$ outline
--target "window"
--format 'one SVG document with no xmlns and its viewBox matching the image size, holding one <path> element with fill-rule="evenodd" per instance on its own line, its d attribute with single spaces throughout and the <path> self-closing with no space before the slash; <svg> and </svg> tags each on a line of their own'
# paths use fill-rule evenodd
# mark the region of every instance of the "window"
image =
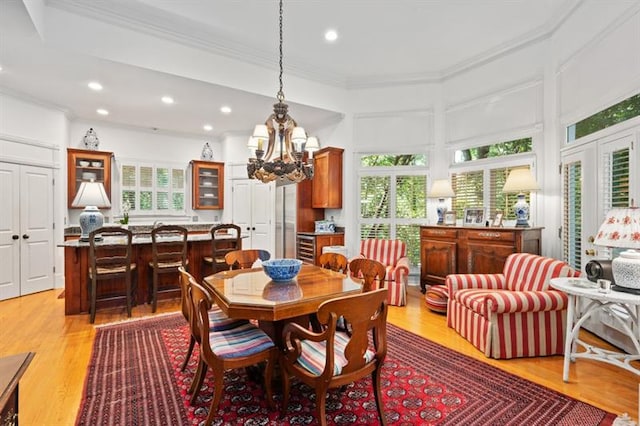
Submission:
<svg viewBox="0 0 640 426">
<path fill-rule="evenodd" d="M 640 116 L 640 93 L 618 103 L 608 108 L 590 116 L 572 125 L 567 127 L 567 142 L 571 142 L 590 134 L 635 117 Z"/>
<path fill-rule="evenodd" d="M 493 219 L 498 211 L 503 212 L 503 220 L 515 220 L 516 218 L 512 208 L 515 203 L 517 198 L 517 194 L 508 194 L 501 192 L 510 171 L 516 168 L 529 166 L 517 165 L 519 166 L 492 168 L 488 166 L 481 169 L 452 174 L 452 183 L 453 189 L 456 194 L 452 201 L 452 209 L 455 211 L 458 218 L 463 217 L 465 208 L 488 208 L 486 220 Z M 530 203 L 530 193 L 526 194 L 527 203 Z"/>
<path fill-rule="evenodd" d="M 454 163 L 461 163 L 483 159 L 506 156 L 514 154 L 532 152 L 532 138 L 523 138 L 520 139 L 483 146 L 458 150 L 455 152 L 454 159 Z"/>
<path fill-rule="evenodd" d="M 121 167 L 122 190 L 121 195 L 121 203 L 129 202 L 130 207 L 130 215 L 153 214 L 185 214 L 185 168 L 163 164 L 145 164 L 132 161 L 125 161 Z"/>
<path fill-rule="evenodd" d="M 426 160 L 424 155 L 406 155 L 370 155 L 361 157 L 359 176 L 360 208 L 360 233 L 361 239 L 373 238 L 388 239 L 400 239 L 407 244 L 408 256 L 412 266 L 420 265 L 420 241 L 419 226 L 426 220 L 427 206 L 426 199 L 427 179 L 425 166 Z"/>
</svg>

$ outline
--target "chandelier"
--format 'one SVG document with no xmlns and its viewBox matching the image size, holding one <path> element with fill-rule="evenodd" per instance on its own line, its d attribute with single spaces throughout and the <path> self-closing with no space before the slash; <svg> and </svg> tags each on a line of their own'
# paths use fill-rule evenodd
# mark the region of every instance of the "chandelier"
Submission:
<svg viewBox="0 0 640 426">
<path fill-rule="evenodd" d="M 279 90 L 277 94 L 277 102 L 273 107 L 273 112 L 268 118 L 265 123 L 256 125 L 253 133 L 249 140 L 248 146 L 254 155 L 249 160 L 247 164 L 248 177 L 266 183 L 279 179 L 292 181 L 296 183 L 313 178 L 313 167 L 312 152 L 320 148 L 316 138 L 307 138 L 305 130 L 301 127 L 297 127 L 297 123 L 288 113 L 288 105 L 284 103 L 283 82 L 283 0 L 279 1 Z M 310 153 L 308 162 L 305 162 L 304 155 L 305 150 Z"/>
</svg>

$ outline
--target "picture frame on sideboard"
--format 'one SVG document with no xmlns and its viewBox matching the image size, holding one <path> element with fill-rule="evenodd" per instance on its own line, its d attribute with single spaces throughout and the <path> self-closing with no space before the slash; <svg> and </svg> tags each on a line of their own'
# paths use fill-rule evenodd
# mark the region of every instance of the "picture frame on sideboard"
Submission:
<svg viewBox="0 0 640 426">
<path fill-rule="evenodd" d="M 464 211 L 463 226 L 484 226 L 484 208 L 466 208 Z"/>
<path fill-rule="evenodd" d="M 456 212 L 454 211 L 446 211 L 444 214 L 443 224 L 446 226 L 455 226 L 456 224 Z"/>
</svg>

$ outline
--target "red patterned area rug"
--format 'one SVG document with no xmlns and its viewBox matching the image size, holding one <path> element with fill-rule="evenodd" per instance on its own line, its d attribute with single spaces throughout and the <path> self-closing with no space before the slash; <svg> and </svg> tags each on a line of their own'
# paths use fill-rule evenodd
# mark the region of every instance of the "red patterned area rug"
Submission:
<svg viewBox="0 0 640 426">
<path fill-rule="evenodd" d="M 616 416 L 463 355 L 389 324 L 389 349 L 382 376 L 384 407 L 388 425 L 611 425 Z M 184 373 L 179 370 L 187 351 L 188 329 L 181 314 L 127 322 L 98 328 L 76 425 L 199 425 L 205 421 L 212 395 L 211 379 L 207 378 L 195 406 L 190 406 L 186 392 L 190 385 L 197 363 L 196 353 L 191 359 Z M 224 394 L 215 423 L 219 425 L 286 425 L 315 423 L 314 391 L 299 382 L 292 387 L 288 416 L 280 418 L 278 411 L 270 411 L 265 403 L 261 385 L 250 380 L 243 370 L 226 372 Z M 332 391 L 327 399 L 327 415 L 330 424 L 350 425 L 379 424 L 370 379 L 351 384 L 343 391 Z M 281 395 L 276 393 L 277 404 L 281 402 Z"/>
</svg>

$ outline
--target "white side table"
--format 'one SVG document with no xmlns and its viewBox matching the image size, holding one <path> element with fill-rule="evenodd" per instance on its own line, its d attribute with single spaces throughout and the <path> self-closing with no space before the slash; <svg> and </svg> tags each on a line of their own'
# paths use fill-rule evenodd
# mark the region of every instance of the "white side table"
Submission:
<svg viewBox="0 0 640 426">
<path fill-rule="evenodd" d="M 578 358 L 590 359 L 608 363 L 640 375 L 640 370 L 631 365 L 632 361 L 640 360 L 640 296 L 622 292 L 612 291 L 608 293 L 603 293 L 598 290 L 596 284 L 583 278 L 553 278 L 550 283 L 551 287 L 564 292 L 568 295 L 569 303 L 567 314 L 567 331 L 565 342 L 563 377 L 564 382 L 568 382 L 570 361 L 574 361 Z M 582 325 L 590 316 L 601 310 L 608 311 L 612 305 L 617 305 L 623 308 L 629 315 L 631 319 L 631 324 L 614 314 L 612 316 L 619 323 L 622 331 L 631 338 L 635 348 L 636 354 L 629 354 L 622 352 L 611 351 L 588 344 L 579 339 L 579 332 Z M 588 299 L 588 303 L 582 314 L 577 311 L 579 298 Z M 585 350 L 577 353 L 577 345 L 581 345 Z"/>
</svg>

